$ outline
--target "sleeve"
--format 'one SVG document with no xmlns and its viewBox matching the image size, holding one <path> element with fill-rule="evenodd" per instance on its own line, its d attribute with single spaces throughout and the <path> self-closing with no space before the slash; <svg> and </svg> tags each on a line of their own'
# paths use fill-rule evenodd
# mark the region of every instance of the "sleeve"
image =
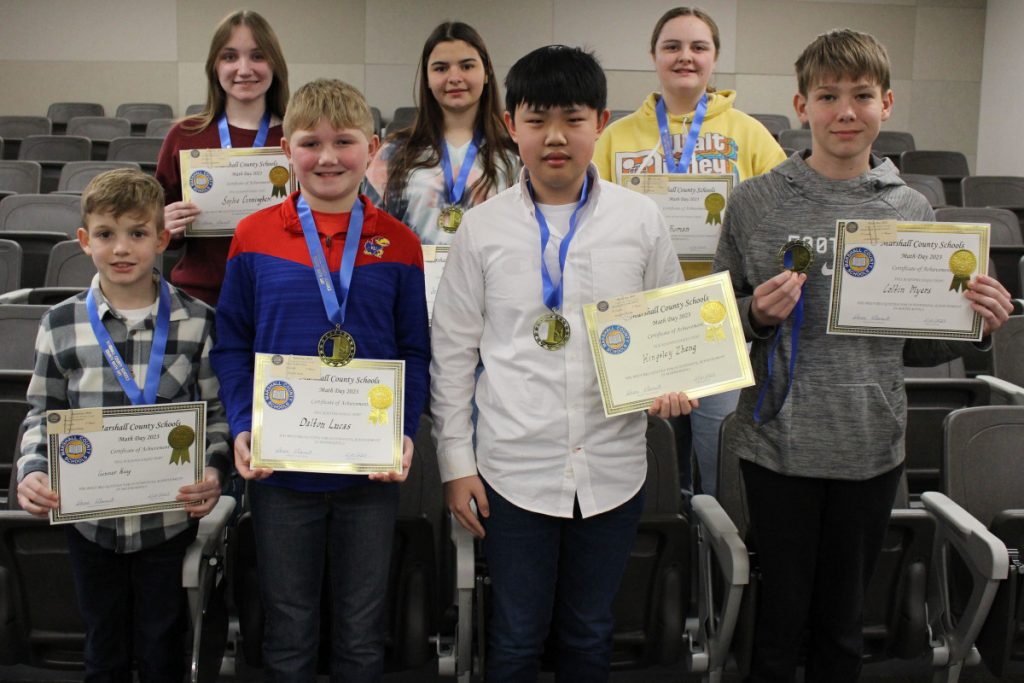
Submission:
<svg viewBox="0 0 1024 683">
<path fill-rule="evenodd" d="M 753 297 L 754 286 L 747 280 L 741 241 L 743 233 L 750 234 L 749 230 L 743 230 L 743 220 L 752 211 L 746 207 L 747 201 L 741 186 L 730 202 L 723 221 L 722 232 L 713 262 L 712 272 L 728 271 L 737 300 L 738 311 L 744 330 L 746 340 L 769 339 L 775 328 L 755 328 L 750 317 L 750 309 Z"/>
<path fill-rule="evenodd" d="M 414 266 L 403 269 L 395 315 L 396 344 L 399 358 L 405 361 L 404 434 L 414 440 L 418 429 L 420 416 L 426 407 L 429 391 L 430 341 L 425 289 L 425 282 L 421 249 L 417 249 L 418 259 Z"/>
<path fill-rule="evenodd" d="M 479 348 L 484 326 L 485 302 L 485 286 L 481 257 L 473 243 L 473 211 L 470 211 L 452 242 L 444 271 L 435 300 L 431 331 L 432 357 L 430 370 L 431 380 L 431 410 L 434 420 L 434 432 L 441 477 L 444 482 L 477 474 L 475 454 L 473 443 L 472 404 L 476 381 L 476 369 L 480 360 Z"/>
<path fill-rule="evenodd" d="M 46 411 L 68 409 L 69 405 L 66 376 L 57 363 L 50 325 L 50 317 L 49 313 L 42 318 L 35 345 L 35 363 L 26 398 L 30 408 L 23 422 L 23 437 L 21 443 L 21 455 L 17 463 L 17 478 L 19 482 L 28 474 L 35 471 L 48 472 L 47 441 L 45 422 Z"/>
<path fill-rule="evenodd" d="M 217 338 L 211 353 L 211 362 L 220 384 L 219 393 L 231 432 L 235 436 L 242 432 L 251 431 L 252 389 L 254 370 L 255 301 L 256 293 L 251 271 L 236 236 L 233 241 L 217 308 L 216 319 Z"/>
<path fill-rule="evenodd" d="M 220 386 L 210 360 L 210 353 L 215 341 L 215 331 L 211 320 L 201 350 L 198 379 L 199 399 L 207 403 L 206 426 L 206 466 L 216 468 L 220 473 L 222 482 L 226 482 L 232 463 L 232 447 L 228 425 L 224 407 L 218 396 Z"/>
</svg>

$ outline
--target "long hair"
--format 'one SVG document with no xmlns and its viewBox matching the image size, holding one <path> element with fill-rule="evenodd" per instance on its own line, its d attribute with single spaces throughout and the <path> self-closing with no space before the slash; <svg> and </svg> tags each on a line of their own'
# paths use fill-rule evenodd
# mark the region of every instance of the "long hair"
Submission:
<svg viewBox="0 0 1024 683">
<path fill-rule="evenodd" d="M 227 96 L 219 82 L 217 67 L 220 52 L 229 41 L 235 28 L 239 26 L 248 26 L 257 46 L 262 52 L 273 74 L 271 85 L 264 96 L 266 105 L 271 114 L 283 120 L 289 97 L 288 75 L 287 66 L 279 42 L 272 28 L 263 16 L 253 10 L 239 10 L 225 17 L 215 28 L 205 66 L 205 71 L 208 80 L 207 101 L 203 111 L 187 120 L 183 127 L 189 130 L 203 130 L 224 112 Z"/>
<path fill-rule="evenodd" d="M 470 196 L 485 196 L 497 186 L 499 172 L 510 178 L 514 171 L 514 163 L 509 159 L 516 148 L 504 125 L 494 69 L 482 37 L 470 26 L 461 22 L 445 22 L 435 28 L 424 45 L 418 71 L 418 113 L 412 125 L 389 135 L 388 140 L 396 148 L 388 164 L 388 176 L 382 203 L 386 208 L 392 202 L 399 202 L 407 185 L 409 173 L 416 168 L 430 168 L 439 166 L 445 131 L 443 111 L 430 90 L 428 80 L 429 58 L 435 47 L 442 42 L 463 41 L 475 49 L 482 62 L 486 79 L 478 106 L 474 128 L 483 139 L 478 155 L 484 174 L 469 188 Z"/>
</svg>

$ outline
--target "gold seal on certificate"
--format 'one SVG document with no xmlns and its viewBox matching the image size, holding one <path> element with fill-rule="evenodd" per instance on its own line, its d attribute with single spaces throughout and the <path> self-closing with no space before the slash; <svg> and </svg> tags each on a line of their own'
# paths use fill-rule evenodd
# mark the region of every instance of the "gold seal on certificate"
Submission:
<svg viewBox="0 0 1024 683">
<path fill-rule="evenodd" d="M 285 197 L 287 194 L 286 187 L 290 178 L 290 174 L 287 168 L 283 166 L 276 166 L 269 171 L 269 179 L 273 187 L 271 197 Z"/>
<path fill-rule="evenodd" d="M 316 356 L 293 356 L 256 354 L 254 362 L 252 452 L 253 466 L 293 471 L 356 474 L 402 471 L 404 361 L 355 359 L 344 366 L 323 365 Z"/>
<path fill-rule="evenodd" d="M 356 344 L 352 335 L 337 326 L 335 328 L 324 333 L 320 338 L 318 345 L 318 353 L 321 360 L 325 365 L 337 367 L 346 365 L 354 358 L 356 350 Z"/>
<path fill-rule="evenodd" d="M 977 267 L 977 259 L 971 251 L 964 249 L 960 249 L 953 253 L 949 259 L 949 269 L 954 276 L 949 288 L 950 290 L 959 291 L 965 291 L 971 275 Z"/>
<path fill-rule="evenodd" d="M 195 431 L 190 427 L 186 425 L 181 425 L 171 429 L 167 437 L 167 443 L 172 449 L 170 463 L 175 464 L 185 464 L 189 462 L 189 448 L 195 440 Z"/>
<path fill-rule="evenodd" d="M 707 195 L 704 201 L 705 208 L 707 211 L 706 225 L 722 224 L 722 212 L 725 207 L 725 197 L 717 192 L 714 192 Z"/>
<path fill-rule="evenodd" d="M 571 331 L 568 321 L 562 316 L 554 311 L 550 311 L 541 315 L 534 324 L 533 329 L 534 341 L 542 348 L 551 351 L 563 348 L 569 340 Z"/>
<path fill-rule="evenodd" d="M 448 233 L 452 233 L 456 232 L 461 223 L 462 218 L 464 213 L 462 207 L 455 205 L 450 205 L 443 208 L 437 219 L 437 226 Z"/>
<path fill-rule="evenodd" d="M 780 267 L 784 270 L 788 270 L 800 273 L 808 273 L 814 261 L 814 255 L 807 243 L 802 240 L 795 239 L 791 240 L 781 247 L 777 255 L 777 259 Z"/>
<path fill-rule="evenodd" d="M 585 305 L 584 316 L 605 412 L 608 417 L 648 409 L 655 398 L 669 392 L 684 391 L 692 399 L 750 386 L 754 382 L 735 296 L 728 273 L 718 273 L 672 286 Z"/>
</svg>

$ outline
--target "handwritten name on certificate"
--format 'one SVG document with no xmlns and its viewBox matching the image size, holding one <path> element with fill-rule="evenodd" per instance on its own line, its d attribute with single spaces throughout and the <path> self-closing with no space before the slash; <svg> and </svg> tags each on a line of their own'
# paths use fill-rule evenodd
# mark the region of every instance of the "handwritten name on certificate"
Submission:
<svg viewBox="0 0 1024 683">
<path fill-rule="evenodd" d="M 252 466 L 295 471 L 356 474 L 402 470 L 404 371 L 405 361 L 355 359 L 340 368 L 325 365 L 316 357 L 262 354 L 255 355 L 255 374 L 253 399 Z"/>
<path fill-rule="evenodd" d="M 675 250 L 680 261 L 709 261 L 713 259 L 721 232 L 722 220 L 733 182 L 733 175 L 647 174 L 637 174 L 623 177 L 621 182 L 623 186 L 651 197 L 658 205 L 668 225 Z"/>
<path fill-rule="evenodd" d="M 283 151 L 278 147 L 257 148 L 225 148 L 183 150 L 179 152 L 183 200 L 195 203 L 202 212 L 186 229 L 186 235 L 194 237 L 229 236 L 233 234 L 239 221 L 250 214 L 284 200 L 296 187 L 291 165 Z"/>
<path fill-rule="evenodd" d="M 828 329 L 830 334 L 978 341 L 983 337 L 982 317 L 973 311 L 963 293 L 972 277 L 988 272 L 989 230 L 988 224 L 925 223 L 850 219 L 837 221 L 834 274 L 832 280 Z"/>
<path fill-rule="evenodd" d="M 423 245 L 425 283 L 426 287 L 426 298 L 428 310 L 428 320 L 432 320 L 432 313 L 437 292 L 444 270 L 449 250 L 449 246 L 433 245 Z"/>
<path fill-rule="evenodd" d="M 185 504 L 175 500 L 181 487 L 202 481 L 205 465 L 205 436 L 206 402 L 186 403 L 49 411 L 46 417 L 51 486 L 60 498 L 59 508 L 50 512 L 50 522 L 56 524 L 160 512 L 185 508 Z"/>
<path fill-rule="evenodd" d="M 584 315 L 606 416 L 612 416 L 648 409 L 656 397 L 669 392 L 683 391 L 692 399 L 753 385 L 754 380 L 732 286 L 728 273 L 717 273 L 676 285 L 584 305 Z"/>
</svg>

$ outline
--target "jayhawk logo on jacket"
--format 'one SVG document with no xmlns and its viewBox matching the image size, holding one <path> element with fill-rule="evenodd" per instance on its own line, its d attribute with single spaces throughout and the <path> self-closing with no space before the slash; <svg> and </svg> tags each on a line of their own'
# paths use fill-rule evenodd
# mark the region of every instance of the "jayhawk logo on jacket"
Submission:
<svg viewBox="0 0 1024 683">
<path fill-rule="evenodd" d="M 390 245 L 390 241 L 385 237 L 381 236 L 377 236 L 372 238 L 367 239 L 364 245 L 364 254 L 375 257 L 379 259 L 382 258 L 385 248 Z"/>
</svg>

